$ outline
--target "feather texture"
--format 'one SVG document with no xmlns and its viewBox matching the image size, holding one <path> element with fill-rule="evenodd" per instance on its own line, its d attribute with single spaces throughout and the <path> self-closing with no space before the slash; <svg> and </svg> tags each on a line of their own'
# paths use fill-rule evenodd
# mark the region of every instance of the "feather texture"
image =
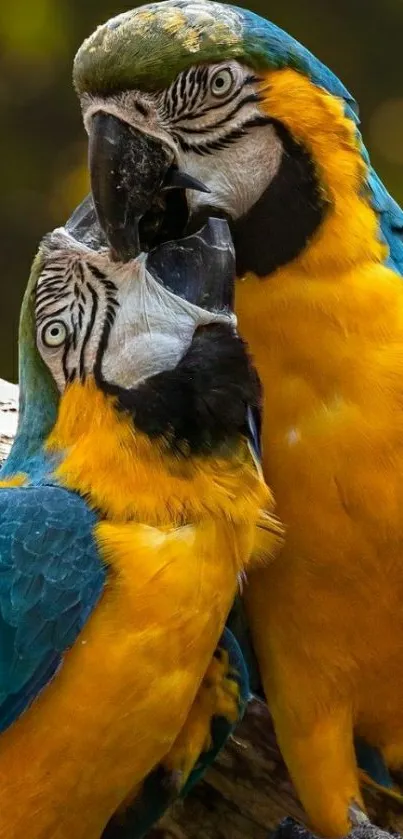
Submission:
<svg viewBox="0 0 403 839">
<path fill-rule="evenodd" d="M 105 578 L 105 567 L 100 559 L 92 533 L 95 516 L 78 496 L 55 486 L 44 486 L 13 489 L 0 489 L 0 632 L 1 644 L 0 667 L 0 731 L 8 727 L 25 709 L 56 672 L 67 649 L 74 643 L 100 596 Z"/>
<path fill-rule="evenodd" d="M 2 739 L 0 757 L 0 835 L 12 839 L 25 835 L 96 839 L 123 801 L 150 774 L 145 792 L 160 764 L 168 775 L 178 779 L 173 793 L 177 795 L 191 773 L 201 774 L 243 710 L 247 692 L 242 660 L 227 632 L 224 641 L 223 666 L 210 661 L 237 589 L 238 576 L 252 557 L 260 508 L 271 506 L 271 499 L 245 441 L 227 451 L 220 461 L 206 457 L 174 458 L 170 450 L 135 431 L 131 417 L 116 410 L 115 399 L 103 393 L 90 381 L 72 384 L 61 399 L 58 419 L 49 442 L 48 474 L 42 486 L 32 485 L 27 472 L 24 486 L 6 487 L 14 478 L 5 479 L 0 491 L 0 674 Z M 155 808 L 147 794 L 136 803 L 142 814 L 134 835 L 141 836 L 142 819 L 153 821 Z M 164 785 L 158 807 L 164 807 Z M 57 464 L 56 474 L 50 474 L 52 462 Z M 278 540 L 275 526 L 270 544 Z M 231 673 L 235 662 L 239 675 Z"/>
</svg>

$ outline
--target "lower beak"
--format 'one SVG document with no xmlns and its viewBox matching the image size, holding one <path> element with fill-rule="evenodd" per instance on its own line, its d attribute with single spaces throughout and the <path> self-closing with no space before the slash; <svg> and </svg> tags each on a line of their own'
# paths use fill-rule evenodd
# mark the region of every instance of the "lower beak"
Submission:
<svg viewBox="0 0 403 839">
<path fill-rule="evenodd" d="M 161 191 L 166 174 L 173 161 L 173 152 L 156 138 L 138 131 L 111 114 L 99 112 L 93 116 L 90 133 L 89 148 L 89 165 L 94 203 L 99 222 L 109 244 L 114 258 L 124 262 L 137 257 L 140 251 L 139 230 L 139 221 L 149 208 L 155 196 Z"/>
<path fill-rule="evenodd" d="M 150 252 L 146 262 L 147 268 L 160 283 L 174 294 L 183 298 L 188 302 L 210 311 L 232 310 L 234 305 L 235 254 L 228 223 L 223 219 L 211 217 L 197 233 L 176 241 L 166 242 Z"/>
<path fill-rule="evenodd" d="M 185 173 L 180 171 L 174 163 L 174 154 L 168 146 L 158 139 L 134 128 L 117 117 L 105 112 L 97 112 L 92 119 L 89 144 L 89 162 L 93 200 L 100 225 L 110 246 L 112 258 L 124 262 L 137 257 L 141 250 L 139 223 L 152 207 L 154 216 L 162 216 L 164 211 L 164 191 L 176 189 L 195 189 L 209 192 L 204 185 Z"/>
</svg>

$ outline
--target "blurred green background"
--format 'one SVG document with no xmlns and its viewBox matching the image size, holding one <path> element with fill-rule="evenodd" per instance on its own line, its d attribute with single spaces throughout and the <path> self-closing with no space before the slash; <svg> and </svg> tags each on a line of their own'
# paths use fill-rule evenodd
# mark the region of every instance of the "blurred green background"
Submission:
<svg viewBox="0 0 403 839">
<path fill-rule="evenodd" d="M 0 0 L 0 104 L 1 108 L 0 161 L 1 204 L 0 209 L 0 377 L 17 380 L 17 329 L 19 308 L 31 261 L 39 239 L 45 232 L 63 222 L 86 192 L 86 138 L 81 124 L 79 108 L 71 85 L 71 67 L 74 54 L 84 37 L 107 18 L 132 7 L 133 3 L 120 0 Z M 248 6 L 291 32 L 338 74 L 360 103 L 363 132 L 375 166 L 396 198 L 403 203 L 403 86 L 401 65 L 403 26 L 403 0 L 303 0 L 248 0 Z"/>
</svg>

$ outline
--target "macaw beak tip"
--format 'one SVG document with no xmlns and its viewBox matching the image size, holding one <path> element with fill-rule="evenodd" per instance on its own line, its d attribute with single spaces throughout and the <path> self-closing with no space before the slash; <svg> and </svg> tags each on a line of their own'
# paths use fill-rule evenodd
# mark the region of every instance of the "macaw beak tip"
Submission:
<svg viewBox="0 0 403 839">
<path fill-rule="evenodd" d="M 172 164 L 166 175 L 164 182 L 164 189 L 175 188 L 195 190 L 204 193 L 210 193 L 210 189 L 200 181 L 188 173 L 181 170 L 174 164 Z"/>
</svg>

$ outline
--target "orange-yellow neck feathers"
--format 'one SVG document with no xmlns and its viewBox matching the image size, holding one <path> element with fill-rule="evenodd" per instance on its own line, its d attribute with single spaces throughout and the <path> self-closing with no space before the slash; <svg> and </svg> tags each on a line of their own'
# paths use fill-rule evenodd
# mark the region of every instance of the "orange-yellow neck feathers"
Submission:
<svg viewBox="0 0 403 839">
<path fill-rule="evenodd" d="M 398 345 L 403 325 L 403 289 L 401 279 L 383 264 L 386 247 L 380 242 L 378 219 L 365 193 L 366 169 L 353 122 L 344 115 L 343 102 L 330 95 L 293 70 L 287 69 L 267 74 L 262 84 L 263 106 L 267 113 L 282 122 L 311 153 L 329 208 L 319 228 L 300 256 L 263 280 L 250 274 L 237 283 L 236 308 L 241 333 L 249 343 L 265 389 L 267 407 L 265 421 L 273 433 L 275 428 L 292 427 L 300 418 L 317 414 L 323 404 L 333 404 L 335 399 L 346 398 L 354 402 L 377 392 L 371 385 L 374 375 L 382 377 L 385 360 L 379 353 L 379 346 Z"/>
<path fill-rule="evenodd" d="M 253 519 L 259 509 L 272 509 L 272 499 L 252 460 L 246 441 L 240 441 L 239 447 L 232 455 L 217 457 L 180 457 L 173 455 L 164 441 L 151 440 L 145 435 L 137 432 L 129 415 L 117 410 L 114 399 L 102 393 L 89 378 L 85 384 L 75 383 L 69 386 L 61 399 L 57 423 L 46 444 L 49 450 L 62 453 L 62 459 L 55 475 L 63 485 L 86 496 L 92 505 L 100 511 L 102 516 L 115 521 L 135 520 L 156 526 L 173 526 L 201 520 L 209 516 L 225 516 L 237 523 Z"/>
<path fill-rule="evenodd" d="M 368 200 L 365 188 L 366 165 L 361 153 L 355 125 L 344 113 L 344 103 L 312 83 L 304 76 L 290 69 L 267 73 L 261 86 L 263 98 L 262 106 L 269 116 L 277 119 L 285 125 L 296 140 L 301 142 L 312 155 L 324 194 L 330 206 L 324 221 L 309 245 L 294 263 L 302 271 L 312 273 L 325 270 L 329 273 L 336 272 L 365 260 L 380 261 L 384 259 L 386 251 L 379 238 L 377 217 Z"/>
<path fill-rule="evenodd" d="M 365 195 L 366 166 L 361 154 L 353 123 L 344 116 L 343 103 L 311 84 L 306 78 L 290 69 L 268 74 L 263 84 L 264 107 L 270 115 L 282 121 L 311 153 L 330 207 L 322 223 L 301 255 L 265 279 L 248 275 L 236 285 L 236 308 L 241 333 L 249 343 L 263 385 L 265 396 L 263 447 L 266 479 L 271 483 L 282 518 L 288 524 L 284 504 L 305 474 L 307 481 L 316 462 L 324 473 L 326 463 L 339 462 L 342 447 L 357 448 L 357 440 L 371 422 L 373 429 L 396 428 L 396 436 L 401 434 L 401 384 L 403 373 L 403 286 L 401 277 L 383 264 L 385 249 L 379 239 L 378 220 Z"/>
</svg>

